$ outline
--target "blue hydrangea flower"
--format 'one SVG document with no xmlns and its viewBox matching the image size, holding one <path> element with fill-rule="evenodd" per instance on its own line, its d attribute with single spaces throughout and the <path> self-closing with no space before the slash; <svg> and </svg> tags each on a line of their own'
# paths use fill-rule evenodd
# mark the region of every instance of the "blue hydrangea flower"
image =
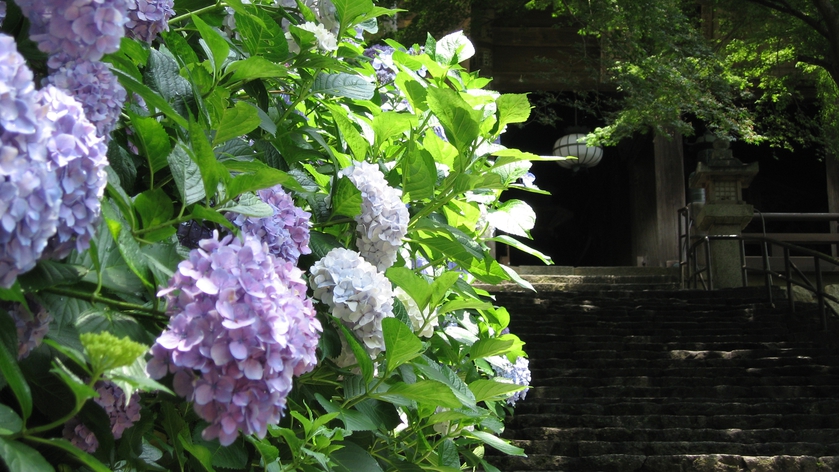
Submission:
<svg viewBox="0 0 839 472">
<path fill-rule="evenodd" d="M 394 263 L 406 232 L 410 214 L 401 199 L 401 191 L 389 186 L 378 166 L 363 161 L 340 171 L 341 175 L 347 176 L 352 183 L 361 191 L 362 201 L 362 213 L 355 218 L 359 235 L 357 246 L 362 256 L 379 270 L 384 271 Z"/>
<path fill-rule="evenodd" d="M 233 213 L 228 214 L 228 218 L 246 233 L 267 244 L 270 253 L 279 258 L 296 264 L 300 256 L 311 253 L 309 246 L 309 230 L 311 226 L 311 214 L 295 206 L 291 196 L 285 192 L 279 184 L 271 188 L 259 190 L 256 194 L 274 210 L 274 216 L 263 218 L 248 217 L 244 215 Z"/>
<path fill-rule="evenodd" d="M 374 45 L 364 50 L 363 55 L 371 59 L 371 64 L 376 72 L 377 79 L 380 84 L 385 84 L 392 83 L 395 79 L 396 75 L 398 71 L 393 62 L 393 58 L 394 48 L 386 45 Z"/>
<path fill-rule="evenodd" d="M 174 4 L 173 0 L 130 0 L 128 8 L 128 20 L 125 25 L 127 37 L 150 43 L 156 39 L 160 32 L 169 30 L 168 21 L 174 14 Z"/>
<path fill-rule="evenodd" d="M 96 126 L 97 134 L 109 141 L 111 132 L 115 128 L 127 96 L 126 92 L 106 63 L 98 61 L 70 60 L 66 55 L 61 54 L 51 57 L 49 64 L 53 69 L 51 74 L 46 78 L 46 83 L 54 85 L 68 93 L 81 103 L 88 120 Z"/>
<path fill-rule="evenodd" d="M 18 359 L 22 359 L 28 356 L 31 351 L 38 347 L 49 330 L 49 325 L 52 320 L 51 315 L 42 307 L 34 304 L 30 304 L 36 313 L 31 313 L 20 305 L 16 304 L 8 309 L 9 314 L 15 322 L 18 345 Z"/>
<path fill-rule="evenodd" d="M 13 38 L 0 33 L 0 287 L 9 288 L 20 274 L 32 269 L 46 247 L 48 239 L 54 235 L 57 229 L 59 207 L 62 195 L 55 173 L 51 171 L 47 157 L 46 141 L 53 131 L 45 119 L 46 108 L 36 102 L 36 95 L 31 71 L 26 67 L 23 57 L 18 53 Z"/>
<path fill-rule="evenodd" d="M 357 252 L 343 248 L 334 248 L 311 267 L 309 282 L 314 291 L 314 296 L 329 307 L 331 313 L 358 336 L 369 353 L 374 357 L 385 348 L 381 324 L 382 319 L 393 316 L 393 292 L 389 280 L 371 264 L 363 259 Z"/>
<path fill-rule="evenodd" d="M 41 50 L 51 55 L 65 52 L 70 58 L 94 61 L 100 60 L 105 54 L 116 52 L 119 48 L 121 38 L 125 35 L 125 24 L 128 19 L 128 0 L 55 0 L 48 2 L 41 0 L 17 0 L 18 5 L 30 21 L 30 38 L 37 43 Z"/>
<path fill-rule="evenodd" d="M 38 92 L 38 102 L 46 107 L 44 120 L 53 131 L 46 141 L 46 146 L 51 169 L 55 172 L 62 195 L 59 207 L 57 233 L 50 241 L 44 255 L 56 259 L 64 259 L 74 248 L 80 251 L 87 249 L 100 219 L 100 204 L 107 182 L 105 168 L 108 164 L 106 155 L 107 149 L 101 137 L 97 136 L 95 127 L 87 120 L 81 106 L 76 100 L 57 88 L 50 85 Z"/>
<path fill-rule="evenodd" d="M 515 363 L 510 362 L 506 357 L 494 357 L 491 359 L 487 358 L 491 363 L 493 369 L 498 377 L 505 379 L 517 385 L 524 386 L 529 386 L 531 381 L 531 373 L 529 369 L 529 362 L 527 358 L 522 357 L 518 357 Z M 525 399 L 528 388 L 515 393 L 506 400 L 509 405 L 515 406 L 516 402 Z"/>
<path fill-rule="evenodd" d="M 210 424 L 201 434 L 207 440 L 218 438 L 222 445 L 230 445 L 241 433 L 265 436 L 268 424 L 278 424 L 292 385 L 292 378 L 314 369 L 317 361 L 316 352 L 321 327 L 310 299 L 305 298 L 306 287 L 301 271 L 290 263 L 279 260 L 269 253 L 266 245 L 249 235 L 242 240 L 230 236 L 220 239 L 215 231 L 213 237 L 199 242 L 199 248 L 191 250 L 188 259 L 181 262 L 168 287 L 158 293 L 166 298 L 170 322 L 151 349 L 152 359 L 146 367 L 150 376 L 158 379 L 172 372 L 175 392 L 193 402 L 196 413 Z"/>
<path fill-rule="evenodd" d="M 126 400 L 124 391 L 111 381 L 104 380 L 96 383 L 96 391 L 100 395 L 92 400 L 103 408 L 108 415 L 110 420 L 111 430 L 115 439 L 120 439 L 124 431 L 129 428 L 140 419 L 140 398 L 138 393 L 133 393 L 130 399 Z M 94 453 L 98 448 L 99 442 L 94 433 L 80 421 L 78 417 L 74 417 L 64 425 L 62 435 L 76 447 L 89 453 Z"/>
</svg>

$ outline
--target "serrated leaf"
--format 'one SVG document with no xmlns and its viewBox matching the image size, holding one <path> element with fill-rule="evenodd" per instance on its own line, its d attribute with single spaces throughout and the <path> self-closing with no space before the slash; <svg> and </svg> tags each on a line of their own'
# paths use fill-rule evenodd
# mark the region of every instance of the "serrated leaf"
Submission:
<svg viewBox="0 0 839 472">
<path fill-rule="evenodd" d="M 406 267 L 393 266 L 387 269 L 386 274 L 387 278 L 396 285 L 404 290 L 417 304 L 420 310 L 424 310 L 428 305 L 431 298 L 431 288 L 429 284 L 425 279 Z"/>
<path fill-rule="evenodd" d="M 174 181 L 181 195 L 182 200 L 184 204 L 189 205 L 204 199 L 206 195 L 200 169 L 198 165 L 194 160 L 190 158 L 189 154 L 182 144 L 178 143 L 173 149 L 167 158 Z"/>
<path fill-rule="evenodd" d="M 412 147 L 403 157 L 401 161 L 402 175 L 402 185 L 403 191 L 406 196 L 407 201 L 418 201 L 434 197 L 435 184 L 437 179 L 437 172 L 433 157 L 428 151 Z"/>
<path fill-rule="evenodd" d="M 188 122 L 184 117 L 177 113 L 173 107 L 160 95 L 130 75 L 116 69 L 112 69 L 118 77 L 120 84 L 129 91 L 135 93 L 140 96 L 151 110 L 155 109 L 159 110 L 179 125 L 184 127 L 188 127 Z"/>
<path fill-rule="evenodd" d="M 134 209 L 139 213 L 144 229 L 162 225 L 171 219 L 174 215 L 174 207 L 171 200 L 168 195 L 163 189 L 158 188 L 145 191 L 135 197 L 134 204 Z M 144 233 L 142 237 L 144 240 L 152 242 L 160 241 L 173 235 L 177 231 L 175 227 L 171 225 L 153 231 Z"/>
<path fill-rule="evenodd" d="M 297 191 L 305 191 L 305 189 L 298 183 L 296 179 L 287 173 L 268 166 L 262 162 L 253 160 L 255 161 L 226 161 L 224 166 L 231 170 L 244 172 L 233 177 L 228 184 L 227 190 L 230 195 L 239 195 L 243 193 L 269 188 L 279 184 L 287 189 Z"/>
<path fill-rule="evenodd" d="M 361 213 L 362 198 L 361 193 L 358 189 L 346 176 L 342 176 L 338 181 L 334 196 L 332 200 L 333 206 L 333 215 L 338 216 L 346 216 L 353 217 Z"/>
<path fill-rule="evenodd" d="M 369 418 L 358 411 L 344 409 L 332 402 L 324 398 L 320 393 L 316 393 L 315 398 L 324 410 L 329 413 L 338 413 L 338 417 L 344 424 L 346 430 L 353 431 L 376 431 L 379 427 Z"/>
<path fill-rule="evenodd" d="M 436 60 L 442 64 L 453 65 L 469 59 L 475 54 L 475 49 L 470 40 L 464 35 L 462 31 L 449 34 L 437 41 L 434 53 Z"/>
<path fill-rule="evenodd" d="M 407 131 L 418 125 L 417 116 L 409 113 L 403 113 L 392 111 L 388 111 L 375 116 L 372 122 L 372 127 L 375 133 L 377 146 L 381 146 L 385 142 L 395 136 L 400 136 Z"/>
<path fill-rule="evenodd" d="M 496 101 L 498 118 L 497 129 L 499 132 L 503 131 L 505 126 L 510 123 L 519 123 L 526 122 L 530 115 L 531 110 L 531 106 L 526 94 L 502 94 Z"/>
<path fill-rule="evenodd" d="M 234 107 L 226 109 L 216 129 L 216 134 L 213 141 L 214 146 L 234 138 L 245 135 L 258 127 L 261 121 L 257 108 L 245 101 L 239 101 L 235 103 Z"/>
<path fill-rule="evenodd" d="M 154 288 L 150 281 L 147 263 L 142 256 L 139 244 L 134 238 L 128 229 L 124 227 L 123 223 L 117 220 L 118 216 L 116 212 L 108 205 L 103 205 L 102 210 L 104 218 L 103 219 L 111 235 L 122 258 L 133 274 L 137 276 L 146 288 Z"/>
<path fill-rule="evenodd" d="M 272 62 L 281 63 L 288 57 L 288 44 L 283 30 L 264 10 L 257 8 L 248 8 L 248 14 L 234 13 L 237 30 L 242 37 L 242 41 L 252 57 L 260 56 Z"/>
<path fill-rule="evenodd" d="M 415 361 L 412 365 L 430 379 L 436 380 L 446 385 L 456 397 L 463 408 L 474 408 L 476 403 L 474 396 L 468 387 L 450 367 L 441 364 L 426 356 L 422 356 L 419 361 Z"/>
<path fill-rule="evenodd" d="M 369 354 L 354 336 L 351 331 L 342 324 L 338 324 L 339 329 L 341 330 L 348 345 L 351 349 L 361 371 L 365 385 L 372 381 L 375 370 Z"/>
<path fill-rule="evenodd" d="M 19 415 L 13 410 L 4 404 L 0 404 L 0 436 L 7 435 L 19 432 L 22 428 L 23 422 Z"/>
<path fill-rule="evenodd" d="M 191 157 L 195 162 L 200 170 L 206 198 L 213 198 L 216 194 L 219 182 L 228 182 L 230 175 L 226 168 L 217 160 L 203 129 L 196 121 L 191 120 L 189 124 L 190 136 L 190 142 L 192 153 Z"/>
<path fill-rule="evenodd" d="M 340 32 L 346 31 L 347 27 L 352 25 L 357 18 L 370 12 L 374 7 L 372 0 L 334 0 L 332 1 L 337 11 L 338 17 L 340 20 Z"/>
<path fill-rule="evenodd" d="M 24 421 L 30 417 L 33 407 L 32 396 L 30 388 L 24 377 L 16 359 L 8 349 L 5 343 L 0 342 L 0 371 L 14 394 L 20 406 Z"/>
<path fill-rule="evenodd" d="M 10 472 L 54 472 L 54 469 L 39 452 L 23 443 L 17 441 L 4 439 L 0 436 L 0 457 L 8 468 Z"/>
<path fill-rule="evenodd" d="M 171 152 L 171 148 L 168 135 L 160 122 L 154 118 L 141 116 L 128 112 L 130 121 L 135 133 L 133 138 L 137 138 L 135 142 L 139 145 L 142 150 L 142 155 L 146 156 L 151 173 L 154 173 L 164 168 L 167 164 L 166 157 Z"/>
<path fill-rule="evenodd" d="M 328 104 L 332 117 L 344 140 L 354 156 L 355 160 L 363 161 L 366 157 L 369 146 L 368 142 L 355 127 L 349 119 L 345 110 L 337 105 Z"/>
<path fill-rule="evenodd" d="M 270 61 L 264 57 L 260 56 L 253 56 L 246 59 L 233 62 L 227 66 L 226 71 L 230 75 L 227 79 L 228 82 L 249 81 L 258 79 L 275 78 L 285 77 L 289 71 L 282 65 Z"/>
<path fill-rule="evenodd" d="M 385 346 L 385 353 L 388 372 L 391 372 L 399 366 L 422 354 L 425 348 L 421 340 L 402 322 L 394 318 L 386 318 L 382 320 L 382 329 Z"/>
<path fill-rule="evenodd" d="M 333 470 L 337 472 L 383 472 L 377 461 L 371 456 L 369 452 L 354 443 L 347 441 L 340 441 L 333 443 L 342 447 L 334 451 L 330 454 L 330 458 L 335 465 Z"/>
<path fill-rule="evenodd" d="M 488 400 L 496 400 L 505 398 L 507 394 L 522 390 L 528 387 L 511 383 L 499 382 L 494 380 L 484 379 L 479 379 L 469 383 L 469 388 L 474 394 L 477 402 Z"/>
<path fill-rule="evenodd" d="M 398 396 L 412 401 L 449 408 L 456 408 L 461 407 L 461 403 L 450 389 L 445 385 L 435 380 L 421 380 L 412 384 L 408 384 L 403 382 L 399 382 L 389 387 L 387 392 L 375 395 L 385 401 L 394 401 L 398 404 L 399 400 L 393 397 Z"/>
<path fill-rule="evenodd" d="M 362 100 L 368 100 L 372 98 L 376 89 L 376 85 L 368 81 L 365 77 L 344 73 L 336 73 L 330 74 L 321 72 L 315 79 L 311 91 L 313 93 L 322 93 L 330 95 Z"/>
<path fill-rule="evenodd" d="M 552 265 L 553 263 L 551 257 L 513 238 L 506 235 L 498 235 L 494 237 L 485 239 L 485 241 L 493 241 L 505 244 L 538 258 L 547 265 Z"/>
<path fill-rule="evenodd" d="M 192 86 L 189 81 L 180 75 L 180 67 L 174 58 L 167 52 L 151 48 L 148 64 L 144 74 L 144 82 L 162 95 L 171 105 L 183 108 L 185 104 L 194 100 Z M 147 102 L 149 101 L 145 96 L 141 95 Z"/>
<path fill-rule="evenodd" d="M 451 89 L 429 88 L 427 102 L 432 112 L 436 115 L 443 126 L 449 139 L 461 152 L 475 141 L 480 133 L 479 112 L 472 109 L 458 93 Z M 454 169 L 460 171 L 465 169 Z"/>
<path fill-rule="evenodd" d="M 220 72 L 221 68 L 229 53 L 230 47 L 226 40 L 214 29 L 209 26 L 197 15 L 192 15 L 192 19 L 205 43 L 208 47 L 210 51 L 210 59 L 216 73 Z"/>
<path fill-rule="evenodd" d="M 530 238 L 529 232 L 535 225 L 536 215 L 533 209 L 526 203 L 520 200 L 507 200 L 499 208 L 489 211 L 487 217 L 490 224 L 498 230 L 518 236 Z"/>
<path fill-rule="evenodd" d="M 473 344 L 470 350 L 470 356 L 475 359 L 498 355 L 506 353 L 515 345 L 513 340 L 498 338 L 489 338 L 487 339 L 482 339 Z"/>
<path fill-rule="evenodd" d="M 38 262 L 34 269 L 18 277 L 18 281 L 22 289 L 26 291 L 37 291 L 46 288 L 63 285 L 70 285 L 78 282 L 88 273 L 89 269 L 83 266 L 72 264 L 61 263 L 46 259 Z"/>
<path fill-rule="evenodd" d="M 244 193 L 236 200 L 218 208 L 219 211 L 224 211 L 238 213 L 247 216 L 259 218 L 264 218 L 274 216 L 274 209 L 255 194 L 251 193 Z"/>
<path fill-rule="evenodd" d="M 464 431 L 464 435 L 473 437 L 498 450 L 507 454 L 516 456 L 527 457 L 523 449 L 515 446 L 491 434 L 481 431 Z"/>
</svg>

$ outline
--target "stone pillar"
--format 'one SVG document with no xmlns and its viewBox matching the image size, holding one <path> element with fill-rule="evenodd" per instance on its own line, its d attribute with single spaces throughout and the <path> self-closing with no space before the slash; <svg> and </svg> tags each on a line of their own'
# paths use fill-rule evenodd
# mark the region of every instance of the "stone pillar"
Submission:
<svg viewBox="0 0 839 472">
<path fill-rule="evenodd" d="M 742 200 L 742 189 L 747 188 L 758 171 L 758 164 L 754 163 L 746 165 L 732 156 L 728 141 L 719 139 L 714 141 L 713 148 L 705 151 L 689 181 L 690 188 L 705 188 L 706 202 L 694 217 L 697 229 L 709 235 L 740 235 L 742 230 L 752 219 L 754 208 Z M 740 247 L 739 241 L 711 241 L 711 260 L 713 284 L 714 288 L 725 288 L 742 286 Z"/>
</svg>

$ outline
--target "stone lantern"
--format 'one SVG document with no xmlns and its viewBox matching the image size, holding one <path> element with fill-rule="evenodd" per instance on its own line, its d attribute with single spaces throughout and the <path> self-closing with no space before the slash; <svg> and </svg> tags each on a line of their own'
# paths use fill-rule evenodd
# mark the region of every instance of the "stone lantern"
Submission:
<svg viewBox="0 0 839 472">
<path fill-rule="evenodd" d="M 697 230 L 709 235 L 740 235 L 742 230 L 752 219 L 754 207 L 742 200 L 742 189 L 747 188 L 758 171 L 758 163 L 745 164 L 733 157 L 727 140 L 715 139 L 712 148 L 701 152 L 700 159 L 695 172 L 690 175 L 689 188 L 705 190 L 705 203 L 696 205 L 694 220 Z M 740 246 L 739 241 L 711 241 L 711 259 L 713 283 L 715 288 L 737 287 L 742 284 Z"/>
</svg>

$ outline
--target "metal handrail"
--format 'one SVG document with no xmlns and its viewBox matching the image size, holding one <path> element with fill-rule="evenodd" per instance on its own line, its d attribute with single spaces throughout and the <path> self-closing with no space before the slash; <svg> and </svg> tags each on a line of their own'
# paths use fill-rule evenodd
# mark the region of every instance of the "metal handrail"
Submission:
<svg viewBox="0 0 839 472">
<path fill-rule="evenodd" d="M 697 288 L 700 281 L 704 290 L 714 290 L 711 266 L 711 241 L 740 241 L 741 272 L 743 276 L 743 286 L 747 285 L 749 271 L 764 274 L 769 301 L 772 302 L 772 284 L 771 277 L 776 277 L 786 282 L 790 313 L 795 313 L 795 305 L 792 290 L 793 285 L 799 286 L 811 292 L 817 297 L 822 329 L 827 329 L 827 308 L 835 314 L 839 314 L 825 302 L 829 300 L 839 303 L 839 298 L 825 292 L 822 274 L 822 264 L 825 263 L 839 268 L 839 259 L 820 252 L 775 239 L 756 235 L 706 235 L 691 237 L 697 240 L 688 246 L 685 252 L 687 259 L 682 261 L 690 268 L 692 263 L 692 271 L 686 278 L 687 284 L 683 286 Z M 816 279 L 815 284 L 798 268 L 790 258 L 791 251 L 813 258 Z M 763 268 L 751 268 L 745 264 L 745 247 L 746 243 L 759 243 L 762 249 Z M 766 249 L 769 244 L 782 247 L 784 251 L 784 272 L 778 272 L 771 269 Z M 697 264 L 696 250 L 701 246 L 705 248 L 705 266 L 700 268 Z M 793 276 L 793 270 L 799 280 Z"/>
</svg>

